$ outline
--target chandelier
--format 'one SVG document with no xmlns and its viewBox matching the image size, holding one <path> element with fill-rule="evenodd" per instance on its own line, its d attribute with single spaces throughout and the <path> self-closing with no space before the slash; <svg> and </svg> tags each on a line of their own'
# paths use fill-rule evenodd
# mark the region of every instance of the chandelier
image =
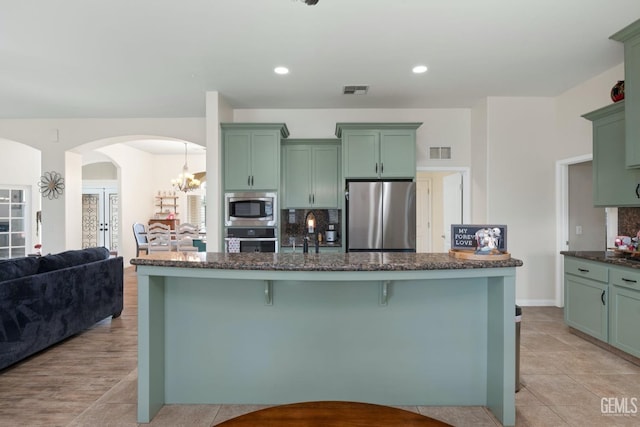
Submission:
<svg viewBox="0 0 640 427">
<path fill-rule="evenodd" d="M 173 186 L 176 190 L 182 191 L 186 193 L 198 189 L 200 186 L 200 180 L 196 179 L 193 174 L 189 173 L 188 169 L 187 160 L 187 143 L 185 143 L 185 162 L 182 171 L 178 176 L 178 178 L 170 180 Z"/>
</svg>

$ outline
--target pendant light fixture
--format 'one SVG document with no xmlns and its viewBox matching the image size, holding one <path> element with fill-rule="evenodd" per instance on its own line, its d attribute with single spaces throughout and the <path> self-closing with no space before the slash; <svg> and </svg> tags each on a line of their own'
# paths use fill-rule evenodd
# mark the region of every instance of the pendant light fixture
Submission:
<svg viewBox="0 0 640 427">
<path fill-rule="evenodd" d="M 187 160 L 187 143 L 185 143 L 185 162 L 182 171 L 182 173 L 178 175 L 178 178 L 171 180 L 173 187 L 177 190 L 182 191 L 186 193 L 198 189 L 200 186 L 200 180 L 196 179 L 193 174 L 189 173 L 188 169 Z"/>
</svg>

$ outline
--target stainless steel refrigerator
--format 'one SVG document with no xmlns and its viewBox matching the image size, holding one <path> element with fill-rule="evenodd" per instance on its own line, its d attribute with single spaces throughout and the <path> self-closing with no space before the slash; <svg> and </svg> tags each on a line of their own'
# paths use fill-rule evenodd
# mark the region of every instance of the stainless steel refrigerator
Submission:
<svg viewBox="0 0 640 427">
<path fill-rule="evenodd" d="M 416 218 L 415 183 L 410 181 L 349 181 L 347 188 L 346 200 L 347 206 L 347 252 L 364 251 L 396 251 L 415 252 L 416 244 Z"/>
</svg>

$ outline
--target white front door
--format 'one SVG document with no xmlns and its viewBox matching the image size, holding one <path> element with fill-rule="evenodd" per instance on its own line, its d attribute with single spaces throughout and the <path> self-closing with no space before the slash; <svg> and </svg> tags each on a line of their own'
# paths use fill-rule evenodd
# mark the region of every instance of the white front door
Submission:
<svg viewBox="0 0 640 427">
<path fill-rule="evenodd" d="M 112 251 L 118 251 L 118 220 L 119 198 L 116 188 L 84 188 L 82 198 L 82 248 L 103 246 Z"/>
</svg>

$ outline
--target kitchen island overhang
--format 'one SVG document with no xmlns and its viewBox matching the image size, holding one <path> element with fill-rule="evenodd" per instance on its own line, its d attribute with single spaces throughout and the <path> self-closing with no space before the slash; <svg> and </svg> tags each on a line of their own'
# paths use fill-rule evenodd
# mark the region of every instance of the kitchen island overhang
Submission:
<svg viewBox="0 0 640 427">
<path fill-rule="evenodd" d="M 148 422 L 164 403 L 236 403 L 275 404 L 317 400 L 348 400 L 390 405 L 480 405 L 489 407 L 505 426 L 515 424 L 515 327 L 514 323 L 515 269 L 522 261 L 461 261 L 444 254 L 372 253 L 324 254 L 268 254 L 164 253 L 131 260 L 138 268 L 139 353 L 138 422 Z"/>
</svg>

